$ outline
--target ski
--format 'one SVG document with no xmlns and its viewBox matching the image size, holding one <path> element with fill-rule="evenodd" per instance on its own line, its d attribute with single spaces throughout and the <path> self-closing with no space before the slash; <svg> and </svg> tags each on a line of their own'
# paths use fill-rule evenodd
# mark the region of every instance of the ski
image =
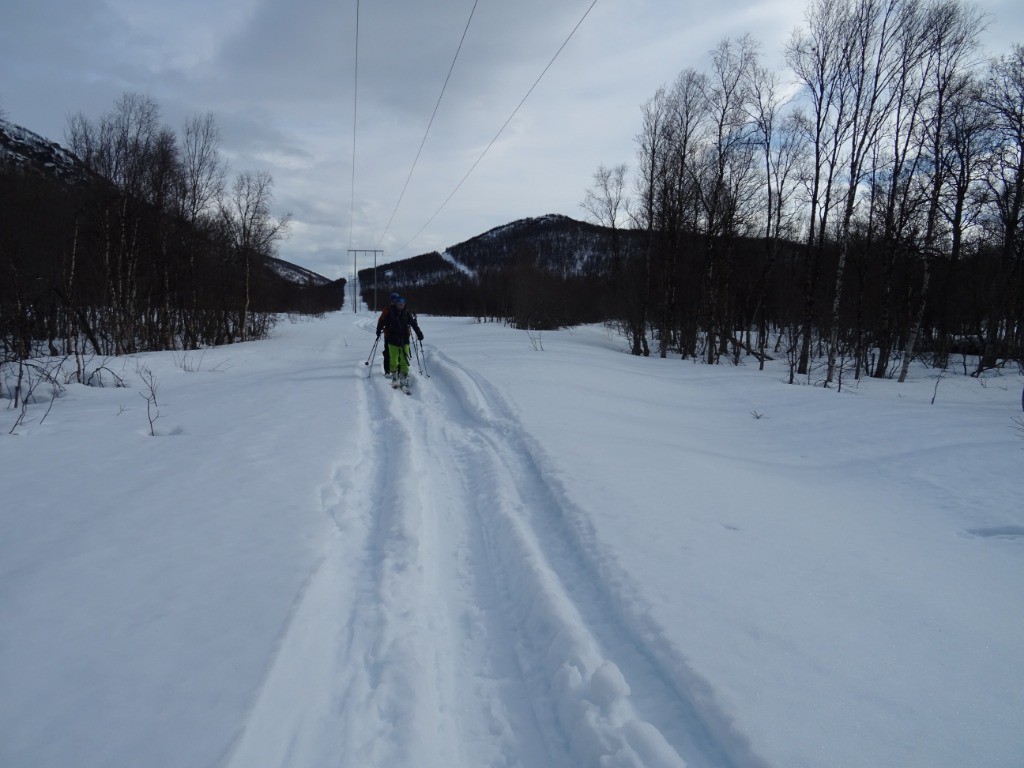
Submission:
<svg viewBox="0 0 1024 768">
<path fill-rule="evenodd" d="M 410 377 L 408 375 L 392 374 L 388 374 L 389 383 L 392 389 L 401 389 L 405 394 L 410 395 L 412 394 Z"/>
</svg>

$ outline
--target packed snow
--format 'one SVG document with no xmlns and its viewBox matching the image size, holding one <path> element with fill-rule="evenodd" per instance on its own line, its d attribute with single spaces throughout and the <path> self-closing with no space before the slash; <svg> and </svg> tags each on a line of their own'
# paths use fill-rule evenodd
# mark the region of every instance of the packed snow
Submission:
<svg viewBox="0 0 1024 768">
<path fill-rule="evenodd" d="M 710 366 L 627 354 L 623 338 L 601 325 L 541 334 L 454 318 L 420 317 L 426 341 L 414 368 L 411 397 L 389 387 L 373 348 L 375 316 L 365 310 L 279 324 L 270 340 L 205 350 L 89 361 L 104 386 L 68 384 L 52 404 L 46 395 L 24 412 L 0 409 L 0 764 L 6 768 L 182 767 L 273 768 L 681 767 L 950 768 L 1024 765 L 1024 461 L 1020 374 L 1009 369 L 979 378 L 914 366 L 909 382 L 845 378 L 841 391 L 816 386 L 819 374 L 790 386 L 785 363 Z"/>
</svg>

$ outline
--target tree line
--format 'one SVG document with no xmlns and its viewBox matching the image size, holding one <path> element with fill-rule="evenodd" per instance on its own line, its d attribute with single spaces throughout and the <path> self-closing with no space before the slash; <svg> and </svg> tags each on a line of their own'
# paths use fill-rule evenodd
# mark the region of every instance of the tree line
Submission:
<svg viewBox="0 0 1024 768">
<path fill-rule="evenodd" d="M 8 363 L 38 355 L 111 356 L 148 350 L 189 349 L 265 337 L 279 311 L 321 312 L 342 306 L 344 282 L 299 287 L 275 274 L 268 261 L 289 226 L 289 215 L 277 220 L 271 213 L 273 178 L 266 172 L 241 172 L 229 183 L 226 164 L 219 151 L 219 131 L 211 114 L 190 118 L 179 135 L 161 123 L 158 105 L 149 97 L 128 93 L 119 99 L 111 112 L 94 121 L 79 113 L 68 120 L 67 147 L 76 160 L 73 176 L 9 165 L 0 166 L 0 271 L 0 353 Z"/>
<path fill-rule="evenodd" d="M 614 316 L 629 336 L 634 354 L 680 352 L 713 363 L 744 349 L 760 356 L 787 354 L 793 374 L 807 374 L 814 358 L 821 359 L 826 384 L 848 367 L 858 374 L 904 377 L 911 358 L 926 353 L 940 366 L 957 350 L 976 354 L 975 373 L 1024 356 L 1024 45 L 1014 45 L 1010 54 L 986 59 L 978 44 L 985 20 L 976 9 L 957 0 L 811 0 L 802 26 L 785 44 L 785 58 L 795 82 L 763 65 L 760 47 L 750 36 L 724 40 L 713 49 L 706 70 L 686 69 L 642 104 L 633 187 L 625 165 L 599 168 L 582 204 L 594 220 L 610 230 L 613 252 L 624 229 L 643 233 L 644 247 L 628 249 L 617 262 Z"/>
</svg>

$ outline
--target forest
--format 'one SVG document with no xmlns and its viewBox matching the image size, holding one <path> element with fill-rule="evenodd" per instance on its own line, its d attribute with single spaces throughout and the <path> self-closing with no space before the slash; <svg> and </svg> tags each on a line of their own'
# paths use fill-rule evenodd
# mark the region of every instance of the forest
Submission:
<svg viewBox="0 0 1024 768">
<path fill-rule="evenodd" d="M 1015 45 L 1011 54 L 985 59 L 977 43 L 985 20 L 973 7 L 955 0 L 811 0 L 804 27 L 792 33 L 784 55 L 799 88 L 787 93 L 782 76 L 761 65 L 759 47 L 748 37 L 723 41 L 714 49 L 708 71 L 687 70 L 644 103 L 638 143 L 638 183 L 630 214 L 650 238 L 642 263 L 632 270 L 634 290 L 623 317 L 633 336 L 634 351 L 646 349 L 645 330 L 653 327 L 662 355 L 668 347 L 713 362 L 737 347 L 789 355 L 795 373 L 806 374 L 813 356 L 825 361 L 824 381 L 831 384 L 844 364 L 873 376 L 906 375 L 906 366 L 916 354 L 928 354 L 942 368 L 952 353 L 970 352 L 979 371 L 1022 357 L 1024 154 L 1024 46 Z M 620 173 L 599 168 L 589 207 L 613 226 Z M 739 237 L 760 239 L 763 251 L 756 264 L 734 247 Z"/>
<path fill-rule="evenodd" d="M 67 151 L 2 122 L 5 144 L 18 146 L 0 161 L 0 362 L 22 382 L 25 360 L 46 355 L 74 360 L 78 379 L 86 375 L 85 360 L 152 350 L 186 350 L 265 337 L 281 312 L 320 313 L 341 307 L 345 281 L 332 282 L 310 272 L 297 281 L 283 276 L 273 255 L 290 222 L 271 216 L 273 179 L 265 172 L 241 172 L 230 183 L 219 147 L 219 132 L 212 115 L 190 118 L 180 135 L 161 124 L 159 107 L 150 97 L 125 93 L 110 112 L 94 122 L 79 113 L 69 119 Z"/>
</svg>

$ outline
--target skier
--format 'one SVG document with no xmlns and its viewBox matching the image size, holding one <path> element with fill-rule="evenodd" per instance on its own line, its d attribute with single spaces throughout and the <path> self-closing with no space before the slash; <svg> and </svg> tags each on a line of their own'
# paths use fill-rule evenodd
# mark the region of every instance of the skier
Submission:
<svg viewBox="0 0 1024 768">
<path fill-rule="evenodd" d="M 383 360 L 383 370 L 385 376 L 390 376 L 390 357 L 387 342 L 386 318 L 389 313 L 394 307 L 400 296 L 397 292 L 392 292 L 389 298 L 391 303 L 382 312 L 379 318 L 377 336 L 380 337 L 382 324 L 383 322 L 385 328 L 384 332 L 385 342 L 382 352 Z"/>
<path fill-rule="evenodd" d="M 390 358 L 389 367 L 394 387 L 400 386 L 408 393 L 409 381 L 408 375 L 410 350 L 409 344 L 412 330 L 421 343 L 425 336 L 420 329 L 415 315 L 406 308 L 406 301 L 404 297 L 399 296 L 392 307 L 382 314 L 377 326 L 377 337 L 384 333 Z"/>
</svg>

